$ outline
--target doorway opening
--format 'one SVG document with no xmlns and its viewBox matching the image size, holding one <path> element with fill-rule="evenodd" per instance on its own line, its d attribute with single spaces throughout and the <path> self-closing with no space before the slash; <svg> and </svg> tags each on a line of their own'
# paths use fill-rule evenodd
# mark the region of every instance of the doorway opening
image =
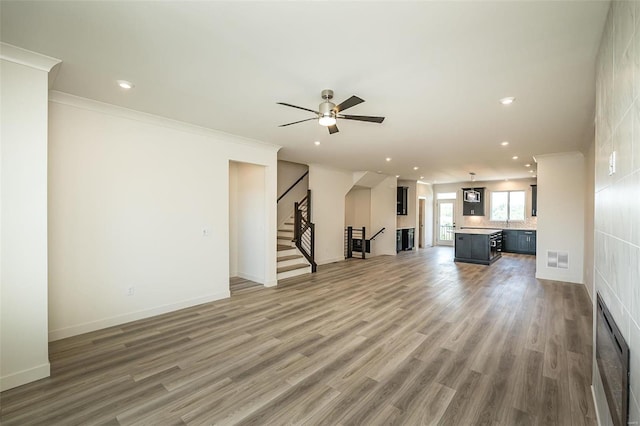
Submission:
<svg viewBox="0 0 640 426">
<path fill-rule="evenodd" d="M 266 167 L 248 163 L 229 161 L 229 274 L 230 280 L 229 285 L 231 296 L 255 288 L 261 288 L 266 282 L 266 255 L 265 250 L 267 213 L 265 199 L 266 177 Z"/>
</svg>

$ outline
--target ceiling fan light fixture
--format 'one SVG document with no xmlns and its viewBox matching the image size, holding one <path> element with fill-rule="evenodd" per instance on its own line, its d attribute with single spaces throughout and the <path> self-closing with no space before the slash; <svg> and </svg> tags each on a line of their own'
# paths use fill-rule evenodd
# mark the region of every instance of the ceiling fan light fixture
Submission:
<svg viewBox="0 0 640 426">
<path fill-rule="evenodd" d="M 324 115 L 319 118 L 319 124 L 328 127 L 328 126 L 332 126 L 336 124 L 336 118 L 330 114 L 328 115 Z"/>
</svg>

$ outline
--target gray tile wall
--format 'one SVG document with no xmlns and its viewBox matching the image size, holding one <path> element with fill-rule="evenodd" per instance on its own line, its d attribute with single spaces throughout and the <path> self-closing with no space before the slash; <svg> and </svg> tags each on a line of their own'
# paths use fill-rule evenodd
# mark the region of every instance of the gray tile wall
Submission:
<svg viewBox="0 0 640 426">
<path fill-rule="evenodd" d="M 609 307 L 630 348 L 631 395 L 630 402 L 630 421 L 640 421 L 640 201 L 640 1 L 613 1 L 610 9 L 597 60 L 596 100 L 595 191 L 595 270 L 594 277 L 595 287 Z M 610 424 L 605 397 L 598 377 L 593 377 L 594 393 L 602 425 Z M 616 152 L 616 173 L 609 176 L 609 159 L 612 151 Z M 594 357 L 594 375 L 598 374 Z"/>
</svg>

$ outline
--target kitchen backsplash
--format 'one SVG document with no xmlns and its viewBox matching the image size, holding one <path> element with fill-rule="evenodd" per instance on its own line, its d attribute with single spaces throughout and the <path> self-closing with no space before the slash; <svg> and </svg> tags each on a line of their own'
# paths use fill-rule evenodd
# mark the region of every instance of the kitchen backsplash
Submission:
<svg viewBox="0 0 640 426">
<path fill-rule="evenodd" d="M 490 221 L 488 216 L 462 216 L 462 223 L 456 224 L 458 228 L 465 227 L 496 228 L 494 229 L 507 229 L 511 228 L 516 229 L 537 229 L 537 217 L 528 217 L 523 221 L 514 221 L 508 222 L 494 221 Z"/>
</svg>

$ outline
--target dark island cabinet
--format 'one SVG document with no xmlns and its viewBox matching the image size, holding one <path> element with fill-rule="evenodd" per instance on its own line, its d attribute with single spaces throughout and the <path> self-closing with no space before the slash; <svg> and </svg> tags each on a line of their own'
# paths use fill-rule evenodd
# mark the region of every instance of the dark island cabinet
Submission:
<svg viewBox="0 0 640 426">
<path fill-rule="evenodd" d="M 462 188 L 463 192 L 463 216 L 485 216 L 485 188 L 483 187 L 481 188 Z M 476 191 L 479 195 L 479 199 L 475 202 L 467 201 L 464 196 L 466 191 Z"/>
</svg>

